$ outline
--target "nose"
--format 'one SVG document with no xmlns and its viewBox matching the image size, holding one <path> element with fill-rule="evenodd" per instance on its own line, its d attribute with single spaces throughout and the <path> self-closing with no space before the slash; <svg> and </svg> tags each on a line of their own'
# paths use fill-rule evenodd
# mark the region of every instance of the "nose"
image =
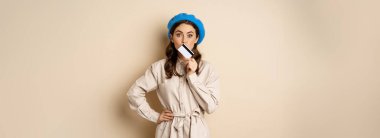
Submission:
<svg viewBox="0 0 380 138">
<path fill-rule="evenodd" d="M 187 41 L 187 39 L 184 35 L 182 38 L 182 43 L 186 43 Z"/>
</svg>

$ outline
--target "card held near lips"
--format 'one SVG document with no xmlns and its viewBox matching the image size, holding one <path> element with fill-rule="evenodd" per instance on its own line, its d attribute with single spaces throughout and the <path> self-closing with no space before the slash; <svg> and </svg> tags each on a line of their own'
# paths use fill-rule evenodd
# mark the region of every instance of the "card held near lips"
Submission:
<svg viewBox="0 0 380 138">
<path fill-rule="evenodd" d="M 187 59 L 191 58 L 194 53 L 184 44 L 182 44 L 181 47 L 180 46 L 177 50 Z"/>
</svg>

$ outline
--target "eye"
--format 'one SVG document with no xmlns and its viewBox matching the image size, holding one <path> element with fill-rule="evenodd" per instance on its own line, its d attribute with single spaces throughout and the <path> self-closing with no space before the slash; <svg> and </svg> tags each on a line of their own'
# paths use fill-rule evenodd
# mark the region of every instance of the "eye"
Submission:
<svg viewBox="0 0 380 138">
<path fill-rule="evenodd" d="M 181 37 L 181 35 L 182 34 L 178 33 L 177 32 L 176 37 Z"/>
<path fill-rule="evenodd" d="M 193 37 L 193 34 L 188 34 L 187 37 L 189 38 Z"/>
</svg>

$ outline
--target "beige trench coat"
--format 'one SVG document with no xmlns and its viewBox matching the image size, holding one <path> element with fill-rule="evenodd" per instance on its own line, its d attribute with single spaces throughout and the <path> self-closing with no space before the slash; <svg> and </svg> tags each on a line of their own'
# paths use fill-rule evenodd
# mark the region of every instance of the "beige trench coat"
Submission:
<svg viewBox="0 0 380 138">
<path fill-rule="evenodd" d="M 147 102 L 145 96 L 146 92 L 156 91 L 161 104 L 164 109 L 172 110 L 175 118 L 171 121 L 163 122 L 157 125 L 155 137 L 158 138 L 210 138 L 209 131 L 203 116 L 205 112 L 209 114 L 215 111 L 218 105 L 220 99 L 219 92 L 219 78 L 213 67 L 207 61 L 201 61 L 198 75 L 194 73 L 188 76 L 179 77 L 173 75 L 172 79 L 166 79 L 164 67 L 166 59 L 162 59 L 154 63 L 146 70 L 145 74 L 138 79 L 136 81 L 127 93 L 129 101 L 130 108 L 136 111 L 141 116 L 146 119 L 156 123 L 159 117 L 159 113 L 152 109 Z M 179 74 L 185 74 L 185 64 L 179 59 L 176 68 Z"/>
</svg>

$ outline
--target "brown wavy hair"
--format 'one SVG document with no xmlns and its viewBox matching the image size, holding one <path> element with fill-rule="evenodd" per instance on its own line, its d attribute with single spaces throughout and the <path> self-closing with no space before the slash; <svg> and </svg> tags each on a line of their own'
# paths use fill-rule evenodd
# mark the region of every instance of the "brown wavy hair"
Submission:
<svg viewBox="0 0 380 138">
<path fill-rule="evenodd" d="M 173 75 L 181 77 L 185 75 L 186 74 L 179 74 L 176 69 L 176 67 L 178 56 L 178 52 L 175 47 L 173 42 L 169 40 L 169 43 L 166 49 L 166 61 L 164 67 L 167 79 L 170 79 Z M 181 21 L 180 21 L 174 24 L 170 31 L 171 36 L 173 36 L 174 30 L 182 23 L 190 25 L 194 28 L 195 28 L 196 33 L 196 37 L 199 37 L 199 30 L 197 26 L 193 23 L 189 21 L 185 20 Z M 192 56 L 196 61 L 198 65 L 198 66 L 195 72 L 196 72 L 197 75 L 199 75 L 199 71 L 200 63 L 202 57 L 201 53 L 197 50 L 198 45 L 196 42 L 192 50 L 194 53 L 194 55 Z"/>
</svg>

